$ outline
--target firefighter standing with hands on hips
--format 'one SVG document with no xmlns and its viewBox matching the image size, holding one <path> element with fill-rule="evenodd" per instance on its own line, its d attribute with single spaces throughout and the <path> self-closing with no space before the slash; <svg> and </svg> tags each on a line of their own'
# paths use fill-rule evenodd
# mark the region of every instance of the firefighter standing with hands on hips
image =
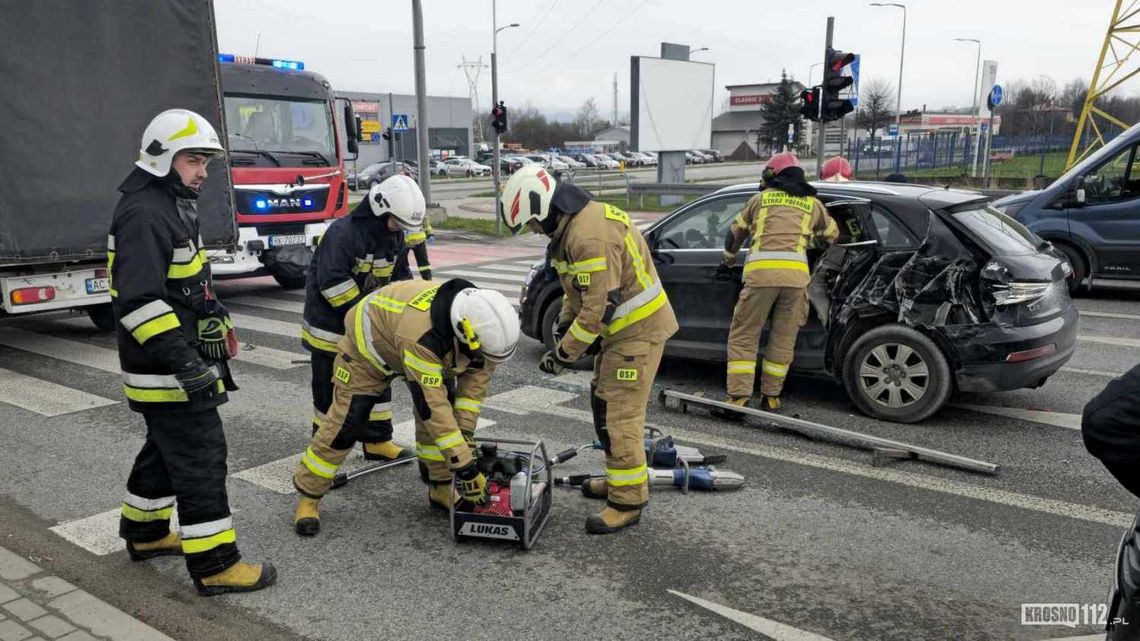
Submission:
<svg viewBox="0 0 1140 641">
<path fill-rule="evenodd" d="M 727 402 L 744 408 L 752 396 L 759 339 L 765 323 L 771 320 L 771 327 L 762 363 L 761 410 L 779 411 L 782 388 L 793 358 L 796 337 L 808 314 L 807 288 L 811 279 L 806 252 L 812 242 L 830 245 L 838 236 L 837 225 L 815 195 L 817 191 L 807 182 L 796 155 L 787 152 L 773 155 L 763 170 L 764 190 L 752 197 L 733 222 L 725 239 L 725 248 L 717 278 L 731 277 L 738 250 L 746 238 L 751 237 L 751 246 L 744 267 L 744 285 L 735 309 L 728 339 Z"/>
<path fill-rule="evenodd" d="M 487 501 L 486 477 L 477 470 L 474 455 L 476 422 L 496 365 L 512 357 L 520 333 L 518 315 L 500 291 L 480 289 L 465 280 L 455 279 L 439 284 L 422 280 L 401 281 L 384 286 L 359 301 L 346 315 L 347 335 L 339 341 L 333 372 L 334 385 L 333 402 L 297 468 L 292 481 L 301 495 L 294 517 L 294 529 L 299 535 L 312 536 L 320 530 L 319 501 L 331 486 L 338 469 L 362 431 L 367 429 L 370 411 L 396 378 L 405 378 L 413 401 L 417 453 L 429 484 L 429 505 L 447 511 L 458 498 L 477 504 Z M 453 473 L 461 494 L 452 489 Z"/>
<path fill-rule="evenodd" d="M 587 518 L 586 530 L 596 534 L 612 533 L 637 523 L 648 500 L 648 476 L 643 437 L 646 406 L 667 339 L 679 329 L 674 314 L 657 273 L 647 244 L 626 213 L 607 204 L 593 201 L 588 193 L 570 183 L 559 183 L 545 169 L 528 165 L 511 176 L 502 194 L 500 213 L 506 225 L 516 234 L 524 227 L 550 237 L 550 255 L 565 291 L 556 348 L 544 354 L 539 368 L 553 375 L 583 356 L 597 352 L 590 392 L 595 428 L 606 453 L 606 478 L 585 483 L 581 489 L 586 496 L 608 500 L 604 510 Z"/>
<path fill-rule="evenodd" d="M 374 288 L 385 285 L 392 278 L 398 256 L 404 253 L 404 232 L 418 233 L 424 220 L 426 206 L 421 190 L 414 180 L 404 175 L 395 175 L 372 187 L 367 195 L 348 216 L 334 221 L 320 240 L 308 269 L 302 331 L 302 344 L 311 354 L 311 383 L 314 411 L 311 430 L 315 434 L 333 401 L 334 361 L 338 352 L 337 344 L 345 336 L 345 313 Z M 391 390 L 386 388 L 377 398 L 366 425 L 355 434 L 362 443 L 365 460 L 389 461 L 409 456 L 409 452 L 392 442 L 392 421 Z"/>
<path fill-rule="evenodd" d="M 227 444 L 217 407 L 227 401 L 227 392 L 236 390 L 226 361 L 237 353 L 237 340 L 228 312 L 216 299 L 201 237 L 196 202 L 207 175 L 210 158 L 225 155 L 214 129 L 204 117 L 185 109 L 170 109 L 156 116 L 145 130 L 135 170 L 118 187 L 123 194 L 115 211 L 108 239 L 108 265 L 121 368 L 130 409 L 142 414 L 147 427 L 145 443 L 137 456 L 127 482 L 127 496 L 121 509 L 120 532 L 132 561 L 182 554 L 197 590 L 203 596 L 259 590 L 274 583 L 277 575 L 273 565 L 241 563 L 226 490 Z M 170 531 L 170 519 L 177 502 L 181 534 Z"/>
</svg>

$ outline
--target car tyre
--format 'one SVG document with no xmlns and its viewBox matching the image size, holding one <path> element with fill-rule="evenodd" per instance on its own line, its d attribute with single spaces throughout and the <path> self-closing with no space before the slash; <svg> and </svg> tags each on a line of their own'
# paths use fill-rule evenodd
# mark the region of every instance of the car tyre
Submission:
<svg viewBox="0 0 1140 641">
<path fill-rule="evenodd" d="M 1088 264 L 1082 253 L 1076 247 L 1063 243 L 1053 243 L 1056 249 L 1069 264 L 1072 270 L 1072 273 L 1067 281 L 1070 293 L 1076 293 L 1081 290 L 1085 279 L 1088 275 Z"/>
<path fill-rule="evenodd" d="M 892 324 L 875 328 L 861 335 L 844 354 L 842 379 L 848 396 L 860 411 L 874 418 L 901 423 L 914 423 L 924 420 L 938 411 L 946 404 L 953 390 L 952 372 L 944 354 L 931 339 L 913 328 Z"/>
<path fill-rule="evenodd" d="M 116 323 L 111 302 L 84 307 L 85 311 L 96 328 L 103 332 L 110 332 L 115 330 Z"/>
<path fill-rule="evenodd" d="M 550 350 L 555 349 L 554 333 L 557 326 L 562 307 L 562 301 L 561 297 L 556 297 L 547 307 L 542 316 L 541 334 L 544 345 Z M 593 356 L 588 356 L 582 358 L 570 365 L 570 369 L 583 371 L 593 369 Z"/>
</svg>

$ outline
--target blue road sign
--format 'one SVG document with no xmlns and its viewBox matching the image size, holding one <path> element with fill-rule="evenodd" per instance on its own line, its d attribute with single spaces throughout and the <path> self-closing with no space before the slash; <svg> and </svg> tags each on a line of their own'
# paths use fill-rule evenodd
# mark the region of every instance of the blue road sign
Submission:
<svg viewBox="0 0 1140 641">
<path fill-rule="evenodd" d="M 987 100 L 989 108 L 991 111 L 996 107 L 1001 104 L 1003 96 L 1003 91 L 1000 85 L 995 84 L 991 90 Z"/>
<path fill-rule="evenodd" d="M 408 114 L 402 113 L 394 113 L 391 118 L 392 123 L 391 128 L 394 132 L 401 133 L 405 133 L 409 131 L 408 123 L 409 119 Z"/>
<path fill-rule="evenodd" d="M 895 122 L 888 125 L 888 132 L 887 132 L 889 136 L 894 137 L 898 135 L 898 126 Z"/>
<path fill-rule="evenodd" d="M 860 75 L 861 55 L 856 53 L 854 61 L 849 66 L 850 71 L 853 81 L 852 85 L 850 89 L 852 95 L 851 95 L 850 99 L 853 106 L 858 106 L 858 102 L 860 79 Z"/>
</svg>

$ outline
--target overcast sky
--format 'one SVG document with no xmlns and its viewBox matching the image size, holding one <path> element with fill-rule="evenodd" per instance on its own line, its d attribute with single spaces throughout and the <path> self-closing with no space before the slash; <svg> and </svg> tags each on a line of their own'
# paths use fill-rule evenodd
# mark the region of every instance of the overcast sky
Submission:
<svg viewBox="0 0 1140 641">
<path fill-rule="evenodd" d="M 836 17 L 835 47 L 862 54 L 862 79 L 881 77 L 897 84 L 903 11 L 892 7 L 873 7 L 861 0 L 498 0 L 498 23 L 522 25 L 499 33 L 499 96 L 510 105 L 533 104 L 547 113 L 570 114 L 587 98 L 594 97 L 605 117 L 611 113 L 614 73 L 618 77 L 620 111 L 628 112 L 630 55 L 658 56 L 662 40 L 711 49 L 692 58 L 716 64 L 717 108 L 727 96 L 724 85 L 776 80 L 783 69 L 806 84 L 810 65 L 822 59 L 826 16 Z M 982 39 L 982 59 L 998 60 L 998 83 L 1048 74 L 1060 85 L 1075 77 L 1090 77 L 1112 9 L 1112 0 L 902 0 L 908 10 L 902 104 L 904 109 L 971 103 L 976 45 L 952 41 L 956 36 Z M 326 75 L 338 90 L 414 93 L 411 0 L 215 0 L 220 51 L 242 55 L 253 54 L 260 32 L 260 55 L 302 59 L 308 68 Z M 491 48 L 491 0 L 423 0 L 429 95 L 468 95 L 467 79 L 458 67 L 461 59 L 489 61 Z M 490 69 L 484 69 L 479 82 L 481 108 L 488 109 L 491 94 Z"/>
</svg>

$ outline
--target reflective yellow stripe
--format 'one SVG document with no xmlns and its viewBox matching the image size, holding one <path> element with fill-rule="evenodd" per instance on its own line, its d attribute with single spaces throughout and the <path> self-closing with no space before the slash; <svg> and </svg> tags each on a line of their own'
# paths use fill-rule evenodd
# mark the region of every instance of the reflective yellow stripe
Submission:
<svg viewBox="0 0 1140 641">
<path fill-rule="evenodd" d="M 232 529 L 228 529 L 215 535 L 191 539 L 182 539 L 182 549 L 185 554 L 192 554 L 206 552 L 211 550 L 221 545 L 229 543 L 236 543 L 236 530 Z"/>
<path fill-rule="evenodd" d="M 355 308 L 354 331 L 354 335 L 357 351 L 362 355 L 377 369 L 381 371 L 387 371 L 380 362 L 372 356 L 369 343 L 370 336 L 365 336 L 364 325 L 365 305 L 359 305 Z"/>
<path fill-rule="evenodd" d="M 360 293 L 359 287 L 355 283 L 348 290 L 340 294 L 328 298 L 329 303 L 334 307 L 340 307 L 354 300 Z"/>
<path fill-rule="evenodd" d="M 812 236 L 811 227 L 811 223 L 812 217 L 810 213 L 806 213 L 802 215 L 800 237 L 797 245 L 796 252 L 803 255 L 806 250 L 807 244 Z"/>
<path fill-rule="evenodd" d="M 591 345 L 598 338 L 598 334 L 590 332 L 584 329 L 579 325 L 576 319 L 571 325 L 568 332 L 577 340 L 587 345 Z"/>
<path fill-rule="evenodd" d="M 821 232 L 817 233 L 817 236 L 829 237 L 834 235 L 838 235 L 838 229 L 837 225 L 833 219 L 828 221 L 829 222 L 826 228 Z"/>
<path fill-rule="evenodd" d="M 372 411 L 369 416 L 369 421 L 378 421 L 391 420 L 393 417 L 393 412 L 390 408 L 386 410 Z"/>
<path fill-rule="evenodd" d="M 149 511 L 139 509 L 124 502 L 121 509 L 121 515 L 125 518 L 131 521 L 143 523 L 164 520 L 169 520 L 173 512 L 173 506 L 163 508 Z"/>
<path fill-rule="evenodd" d="M 631 256 L 637 278 L 639 283 L 643 289 L 648 289 L 652 284 L 633 235 L 632 233 L 627 233 L 624 239 L 627 250 Z"/>
<path fill-rule="evenodd" d="M 744 215 L 744 211 L 741 211 L 735 218 L 733 224 L 739 229 L 743 230 L 747 230 L 748 226 L 747 221 Z"/>
<path fill-rule="evenodd" d="M 762 362 L 762 372 L 765 374 L 778 377 L 786 377 L 789 370 L 789 365 L 772 362 L 765 359 Z"/>
<path fill-rule="evenodd" d="M 612 336 L 628 326 L 646 318 L 668 303 L 666 292 L 662 291 L 649 302 L 631 312 L 627 315 L 614 321 L 606 328 L 605 333 L 608 336 Z"/>
<path fill-rule="evenodd" d="M 147 340 L 161 333 L 180 328 L 181 324 L 175 313 L 169 312 L 143 323 L 134 329 L 131 333 L 137 342 L 141 344 L 145 344 Z"/>
<path fill-rule="evenodd" d="M 194 255 L 188 263 L 172 263 L 168 266 L 167 277 L 173 279 L 183 279 L 193 277 L 202 271 L 205 260 L 205 252 L 201 250 Z"/>
<path fill-rule="evenodd" d="M 475 413 L 479 413 L 481 410 L 481 401 L 476 400 L 468 397 L 458 397 L 455 402 L 454 409 L 458 411 L 465 411 Z"/>
<path fill-rule="evenodd" d="M 405 235 L 405 241 L 408 246 L 414 246 L 426 241 L 427 235 L 425 231 L 420 231 Z"/>
<path fill-rule="evenodd" d="M 439 449 L 436 445 L 417 442 L 416 444 L 417 454 L 418 458 L 428 461 L 443 461 L 445 460 Z"/>
<path fill-rule="evenodd" d="M 752 251 L 759 251 L 762 245 L 764 228 L 765 228 L 768 209 L 765 207 L 759 210 L 755 219 L 752 234 L 753 240 Z"/>
<path fill-rule="evenodd" d="M 407 303 L 396 299 L 378 295 L 374 295 L 371 299 L 371 304 L 394 313 L 402 313 L 406 307 Z"/>
<path fill-rule="evenodd" d="M 388 265 L 381 267 L 374 267 L 372 270 L 372 275 L 376 277 L 390 277 L 394 270 L 394 265 Z"/>
<path fill-rule="evenodd" d="M 188 397 L 184 390 L 180 388 L 168 389 L 150 389 L 133 387 L 128 385 L 124 385 L 125 396 L 129 399 L 138 402 L 146 403 L 165 402 L 184 402 L 188 401 Z"/>
<path fill-rule="evenodd" d="M 810 274 L 808 266 L 805 262 L 786 260 L 758 260 L 749 262 L 745 265 L 744 270 L 745 273 L 760 269 L 778 269 L 798 271 Z"/>
<path fill-rule="evenodd" d="M 181 138 L 191 136 L 197 134 L 199 130 L 196 122 L 194 116 L 188 116 L 188 122 L 186 127 L 176 132 L 168 138 L 168 142 Z"/>
<path fill-rule="evenodd" d="M 428 362 L 421 359 L 408 350 L 404 350 L 403 354 L 404 356 L 403 362 L 406 367 L 410 367 L 424 374 L 438 376 L 442 375 L 442 367 L 441 365 Z"/>
<path fill-rule="evenodd" d="M 728 361 L 727 366 L 727 371 L 729 374 L 740 373 L 755 373 L 756 367 L 756 362 L 754 361 Z"/>
<path fill-rule="evenodd" d="M 603 256 L 574 262 L 567 265 L 569 271 L 574 274 L 583 273 L 588 273 L 601 271 L 605 271 L 607 267 L 606 258 Z"/>
<path fill-rule="evenodd" d="M 435 443 L 440 451 L 461 446 L 466 443 L 460 430 L 455 430 L 435 439 Z"/>
<path fill-rule="evenodd" d="M 625 469 L 613 468 L 606 468 L 606 478 L 609 485 L 615 487 L 638 485 L 647 482 L 648 478 L 647 465 L 643 464 L 637 467 Z"/>
<path fill-rule="evenodd" d="M 306 468 L 316 476 L 328 479 L 333 479 L 339 466 L 328 462 L 323 459 L 314 452 L 311 446 L 307 448 L 302 457 L 302 461 Z"/>
<path fill-rule="evenodd" d="M 337 345 L 335 342 L 325 340 L 314 336 L 306 329 L 302 327 L 301 336 L 304 342 L 317 349 L 328 352 L 338 352 Z"/>
</svg>

